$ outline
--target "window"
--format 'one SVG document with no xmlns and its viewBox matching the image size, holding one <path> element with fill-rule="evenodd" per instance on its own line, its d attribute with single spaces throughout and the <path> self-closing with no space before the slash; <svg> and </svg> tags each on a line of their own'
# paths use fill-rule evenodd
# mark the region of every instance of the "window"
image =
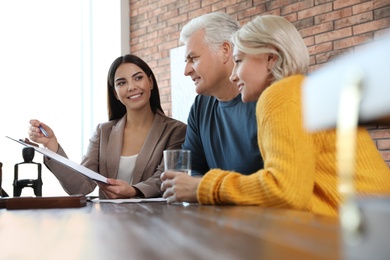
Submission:
<svg viewBox="0 0 390 260">
<path fill-rule="evenodd" d="M 128 2 L 119 0 L 70 0 L 66 1 L 54 0 L 15 0 L 0 2 L 0 25 L 1 29 L 0 62 L 0 107 L 1 111 L 0 144 L 0 160 L 3 164 L 3 187 L 11 197 L 13 192 L 14 165 L 23 161 L 21 145 L 4 137 L 9 136 L 17 139 L 26 137 L 30 118 L 36 118 L 49 125 L 54 131 L 59 142 L 63 147 L 72 161 L 80 162 L 88 144 L 89 139 L 98 123 L 107 121 L 106 88 L 106 78 L 109 67 L 114 59 L 121 55 L 121 4 L 128 8 Z M 53 196 L 66 194 L 54 176 L 42 164 L 43 196 Z M 33 179 L 37 177 L 36 172 L 23 172 L 19 168 L 19 179 Z M 22 192 L 22 196 L 33 196 L 33 190 L 26 188 Z M 42 155 L 36 153 L 33 161 L 43 163 Z M 123 22 L 127 28 L 122 31 L 128 34 L 128 22 Z"/>
</svg>

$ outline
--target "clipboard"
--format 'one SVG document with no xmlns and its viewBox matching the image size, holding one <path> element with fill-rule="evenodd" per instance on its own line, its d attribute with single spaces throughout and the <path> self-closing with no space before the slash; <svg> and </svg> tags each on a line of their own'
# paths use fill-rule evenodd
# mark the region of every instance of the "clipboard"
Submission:
<svg viewBox="0 0 390 260">
<path fill-rule="evenodd" d="M 107 179 L 107 178 L 91 170 L 64 157 L 46 148 L 40 147 L 37 144 L 33 143 L 28 143 L 22 140 L 18 140 L 7 136 L 6 137 L 18 143 L 28 147 L 32 147 L 39 153 L 43 154 L 43 155 L 55 160 L 62 164 L 91 179 L 97 181 L 107 184 L 108 184 Z"/>
</svg>

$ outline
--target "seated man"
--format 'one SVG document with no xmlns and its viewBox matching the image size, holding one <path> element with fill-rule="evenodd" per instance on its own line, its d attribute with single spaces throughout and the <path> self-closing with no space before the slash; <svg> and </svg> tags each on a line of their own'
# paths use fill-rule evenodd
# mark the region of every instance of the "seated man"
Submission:
<svg viewBox="0 0 390 260">
<path fill-rule="evenodd" d="M 192 159 L 192 176 L 201 176 L 211 169 L 216 168 L 238 171 L 243 174 L 250 174 L 263 166 L 263 161 L 256 143 L 257 137 L 257 130 L 255 116 L 255 110 L 256 102 L 243 103 L 237 86 L 228 80 L 233 67 L 231 35 L 241 27 L 238 22 L 226 13 L 217 12 L 203 15 L 192 20 L 184 26 L 181 32 L 180 39 L 185 45 L 186 60 L 185 75 L 191 77 L 195 84 L 196 91 L 199 95 L 197 96 L 189 114 L 186 135 L 183 149 L 190 150 Z"/>
</svg>

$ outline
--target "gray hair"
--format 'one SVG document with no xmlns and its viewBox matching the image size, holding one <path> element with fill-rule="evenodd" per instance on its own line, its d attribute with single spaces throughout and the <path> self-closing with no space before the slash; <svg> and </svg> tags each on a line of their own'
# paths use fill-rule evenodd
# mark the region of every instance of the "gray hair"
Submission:
<svg viewBox="0 0 390 260">
<path fill-rule="evenodd" d="M 215 51 L 225 42 L 231 43 L 231 37 L 233 33 L 237 31 L 240 27 L 240 25 L 234 18 L 227 14 L 222 12 L 213 12 L 195 18 L 185 25 L 181 31 L 180 36 L 180 42 L 186 44 L 186 43 L 191 35 L 200 30 L 204 30 L 205 34 L 204 40 L 207 45 L 209 45 L 211 50 Z"/>
<path fill-rule="evenodd" d="M 271 71 L 273 75 L 274 79 L 272 83 L 282 78 L 296 74 L 306 74 L 309 66 L 309 52 L 303 40 L 298 31 L 293 24 L 281 16 L 271 15 L 265 15 L 261 16 L 258 16 L 253 20 L 244 25 L 240 30 L 233 34 L 232 41 L 236 48 L 244 53 L 253 55 L 265 53 L 275 53 L 278 57 L 277 61 Z"/>
</svg>

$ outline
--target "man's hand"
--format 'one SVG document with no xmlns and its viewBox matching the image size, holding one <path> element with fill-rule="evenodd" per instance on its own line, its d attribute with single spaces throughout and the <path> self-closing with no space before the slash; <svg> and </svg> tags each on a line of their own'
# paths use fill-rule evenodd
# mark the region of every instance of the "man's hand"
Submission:
<svg viewBox="0 0 390 260">
<path fill-rule="evenodd" d="M 180 172 L 166 171 L 160 177 L 162 181 L 161 189 L 164 193 L 162 198 L 166 198 L 168 203 L 179 202 L 197 202 L 197 191 L 198 185 L 201 179 L 202 178 L 196 177 L 192 177 L 184 173 Z"/>
</svg>

